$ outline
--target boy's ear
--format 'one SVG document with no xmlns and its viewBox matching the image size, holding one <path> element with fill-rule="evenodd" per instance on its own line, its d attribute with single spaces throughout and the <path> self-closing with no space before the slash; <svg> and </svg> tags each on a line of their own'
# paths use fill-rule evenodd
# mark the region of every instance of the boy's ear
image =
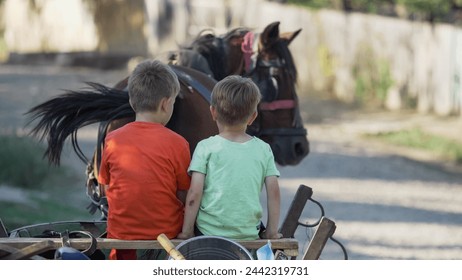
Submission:
<svg viewBox="0 0 462 280">
<path fill-rule="evenodd" d="M 159 109 L 163 111 L 167 111 L 169 106 L 170 98 L 175 98 L 173 97 L 166 97 L 162 98 L 159 104 Z"/>
<path fill-rule="evenodd" d="M 249 118 L 248 122 L 247 123 L 248 127 L 249 126 L 254 122 L 258 115 L 258 113 L 256 110 Z"/>
<path fill-rule="evenodd" d="M 129 97 L 129 103 L 132 109 L 133 109 L 132 101 Z"/>
<path fill-rule="evenodd" d="M 211 114 L 212 118 L 215 122 L 217 118 L 217 112 L 215 107 L 211 106 L 209 107 Z"/>
</svg>

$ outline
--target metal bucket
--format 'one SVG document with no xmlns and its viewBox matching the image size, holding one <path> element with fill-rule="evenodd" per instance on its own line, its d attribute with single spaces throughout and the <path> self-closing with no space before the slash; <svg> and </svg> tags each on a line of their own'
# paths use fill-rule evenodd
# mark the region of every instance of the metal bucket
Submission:
<svg viewBox="0 0 462 280">
<path fill-rule="evenodd" d="M 176 248 L 184 256 L 186 260 L 253 260 L 251 253 L 246 248 L 234 241 L 226 238 L 214 236 L 198 236 L 181 242 Z"/>
</svg>

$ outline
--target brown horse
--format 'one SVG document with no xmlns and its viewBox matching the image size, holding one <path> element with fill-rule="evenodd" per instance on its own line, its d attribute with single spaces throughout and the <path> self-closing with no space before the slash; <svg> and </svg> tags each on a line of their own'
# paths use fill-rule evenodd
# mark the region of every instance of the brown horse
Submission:
<svg viewBox="0 0 462 280">
<path fill-rule="evenodd" d="M 177 74 L 182 85 L 180 94 L 175 106 L 173 115 L 167 126 L 187 139 L 193 152 L 198 141 L 217 133 L 217 129 L 209 114 L 209 103 L 210 93 L 216 81 L 209 76 L 219 79 L 231 74 L 239 74 L 250 77 L 258 84 L 263 96 L 263 101 L 259 107 L 259 117 L 249 129 L 249 133 L 260 137 L 271 145 L 277 162 L 282 165 L 297 164 L 308 154 L 309 146 L 298 109 L 297 96 L 295 91 L 296 71 L 288 46 L 301 30 L 279 36 L 279 23 L 274 23 L 266 27 L 263 33 L 259 35 L 242 28 L 231 31 L 223 36 L 203 35 L 194 42 L 191 49 L 184 49 L 180 54 L 188 53 L 194 55 L 197 61 L 201 61 L 200 68 L 197 63 L 188 64 L 188 60 L 183 59 L 181 64 L 200 69 L 204 73 L 180 66 L 171 66 Z M 128 77 L 120 82 L 113 88 L 90 82 L 91 89 L 80 91 L 71 91 L 32 108 L 28 113 L 32 116 L 32 120 L 40 119 L 39 123 L 33 128 L 32 133 L 47 138 L 48 146 L 46 153 L 51 163 L 59 164 L 61 153 L 65 140 L 71 135 L 73 148 L 79 157 L 87 164 L 88 184 L 87 192 L 94 205 L 101 207 L 101 193 L 96 179 L 98 171 L 102 146 L 106 133 L 134 120 L 134 113 L 129 104 L 126 90 Z M 98 135 L 98 144 L 92 160 L 88 161 L 78 146 L 77 137 L 77 129 L 93 123 L 101 123 Z M 259 40 L 252 40 L 252 36 Z M 211 69 L 208 73 L 206 68 Z"/>
<path fill-rule="evenodd" d="M 117 128 L 135 119 L 135 114 L 129 104 L 128 92 L 124 88 L 125 81 L 113 88 L 108 87 L 95 83 L 89 83 L 90 88 L 79 91 L 69 91 L 32 108 L 26 114 L 30 114 L 30 121 L 39 120 L 30 133 L 34 135 L 39 135 L 41 139 L 46 138 L 48 143 L 45 153 L 50 163 L 59 165 L 62 149 L 67 138 L 71 137 L 73 147 L 76 153 L 87 164 L 87 193 L 92 202 L 90 211 L 94 212 L 98 208 L 102 210 L 103 216 L 108 212 L 103 199 L 101 190 L 96 179 L 99 165 L 100 148 L 107 132 Z M 167 126 L 181 135 L 188 141 L 192 152 L 199 141 L 210 136 L 219 133 L 216 124 L 212 119 L 209 112 L 209 104 L 210 94 L 216 81 L 203 73 L 190 68 L 179 66 L 171 66 L 178 77 L 180 82 L 180 92 L 176 101 L 172 116 Z M 91 161 L 88 160 L 80 149 L 77 140 L 77 133 L 80 128 L 95 123 L 100 123 L 100 132 L 98 136 L 98 145 Z"/>
<path fill-rule="evenodd" d="M 279 22 L 275 22 L 268 25 L 261 34 L 257 34 L 245 28 L 237 28 L 221 36 L 216 36 L 212 34 L 203 34 L 197 37 L 190 46 L 168 54 L 170 64 L 177 64 L 196 69 L 209 75 L 218 80 L 232 74 L 236 74 L 249 77 L 258 85 L 263 96 L 263 100 L 259 106 L 259 115 L 257 121 L 249 128 L 248 133 L 259 137 L 271 145 L 276 161 L 281 165 L 297 165 L 309 152 L 309 144 L 299 111 L 296 87 L 297 71 L 290 51 L 288 47 L 301 30 L 279 34 Z"/>
</svg>

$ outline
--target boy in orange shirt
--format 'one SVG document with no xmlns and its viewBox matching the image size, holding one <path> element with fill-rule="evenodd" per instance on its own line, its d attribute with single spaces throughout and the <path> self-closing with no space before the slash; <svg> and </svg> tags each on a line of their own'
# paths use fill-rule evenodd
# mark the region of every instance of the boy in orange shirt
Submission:
<svg viewBox="0 0 462 280">
<path fill-rule="evenodd" d="M 135 121 L 109 133 L 106 138 L 98 181 L 105 186 L 109 209 L 107 223 L 107 237 L 116 239 L 129 240 L 155 240 L 159 234 L 164 233 L 169 238 L 175 238 L 181 230 L 184 216 L 184 202 L 190 183 L 190 178 L 187 171 L 190 161 L 190 151 L 188 142 L 181 136 L 165 127 L 172 115 L 175 99 L 179 92 L 180 87 L 176 74 L 166 65 L 158 60 L 141 62 L 134 70 L 128 81 L 130 104 L 137 115 Z M 136 250 L 118 250 L 112 249 L 109 258 L 114 259 L 137 259 Z"/>
</svg>

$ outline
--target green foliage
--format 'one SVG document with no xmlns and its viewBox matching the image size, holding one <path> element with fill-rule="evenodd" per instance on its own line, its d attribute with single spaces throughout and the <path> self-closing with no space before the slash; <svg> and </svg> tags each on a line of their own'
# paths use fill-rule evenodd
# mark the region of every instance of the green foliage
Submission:
<svg viewBox="0 0 462 280">
<path fill-rule="evenodd" d="M 356 11 L 361 11 L 371 13 L 377 13 L 381 5 L 390 1 L 376 0 L 351 0 L 350 3 L 352 9 Z"/>
<path fill-rule="evenodd" d="M 405 6 L 409 12 L 418 12 L 429 13 L 444 14 L 449 12 L 451 8 L 451 4 L 450 1 L 446 0 L 396 0 L 397 4 L 401 4 Z"/>
<path fill-rule="evenodd" d="M 366 46 L 362 47 L 357 55 L 356 64 L 353 69 L 353 74 L 355 78 L 355 98 L 357 102 L 361 104 L 365 103 L 372 104 L 374 103 L 382 106 L 386 99 L 388 91 L 393 84 L 389 62 L 385 60 L 376 57 L 371 48 Z"/>
<path fill-rule="evenodd" d="M 388 0 L 329 0 L 325 1 L 319 0 L 287 0 L 288 3 L 315 9 L 323 8 L 343 10 L 378 14 L 397 15 L 397 7 L 404 10 L 407 15 L 412 18 L 417 18 L 434 21 L 452 21 L 451 13 L 462 7 L 462 0 L 398 0 L 394 1 Z"/>
<path fill-rule="evenodd" d="M 28 188 L 36 188 L 41 186 L 49 179 L 58 176 L 63 175 L 67 170 L 60 168 L 49 166 L 47 161 L 43 159 L 44 148 L 38 143 L 31 138 L 18 136 L 4 135 L 0 137 L 0 183 L 2 183 L 14 186 Z"/>
<path fill-rule="evenodd" d="M 329 8 L 333 6 L 333 1 L 325 0 L 288 0 L 287 2 L 291 4 L 302 6 L 314 9 Z"/>
<path fill-rule="evenodd" d="M 450 1 L 446 0 L 399 0 L 396 2 L 403 4 L 406 8 L 406 9 L 410 14 L 419 15 L 424 18 L 431 20 L 441 21 L 448 16 L 451 11 L 451 5 Z"/>
<path fill-rule="evenodd" d="M 458 163 L 462 163 L 462 144 L 456 141 L 442 137 L 423 132 L 420 128 L 412 128 L 414 129 L 383 133 L 371 136 L 396 145 L 409 147 L 429 151 L 454 161 Z"/>
</svg>

